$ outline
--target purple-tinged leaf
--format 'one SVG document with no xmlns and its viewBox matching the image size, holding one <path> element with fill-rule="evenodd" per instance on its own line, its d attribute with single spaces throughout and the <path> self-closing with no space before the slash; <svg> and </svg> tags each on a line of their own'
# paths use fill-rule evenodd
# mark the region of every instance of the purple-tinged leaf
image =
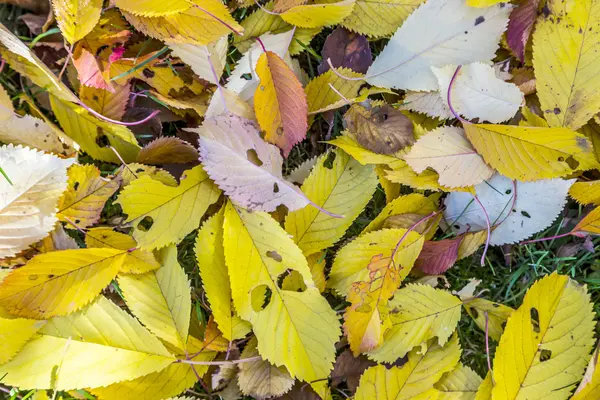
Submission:
<svg viewBox="0 0 600 400">
<path fill-rule="evenodd" d="M 372 62 L 371 52 L 368 41 L 365 36 L 349 31 L 343 28 L 336 28 L 326 39 L 322 52 L 323 59 L 318 68 L 319 75 L 327 72 L 330 68 L 327 59 L 330 59 L 334 67 L 342 67 L 349 68 L 356 72 L 365 74 Z"/>
<path fill-rule="evenodd" d="M 524 0 L 511 14 L 509 20 L 507 32 L 507 39 L 508 45 L 521 62 L 524 62 L 526 46 L 533 28 L 537 15 L 537 11 L 539 0 Z"/>
</svg>

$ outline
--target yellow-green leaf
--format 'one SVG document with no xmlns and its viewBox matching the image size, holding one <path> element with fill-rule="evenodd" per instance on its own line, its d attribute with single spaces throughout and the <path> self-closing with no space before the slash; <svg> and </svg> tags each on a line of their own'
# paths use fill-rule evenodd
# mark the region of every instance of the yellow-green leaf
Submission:
<svg viewBox="0 0 600 400">
<path fill-rule="evenodd" d="M 184 172 L 179 186 L 175 187 L 168 186 L 147 176 L 143 176 L 129 184 L 120 194 L 117 201 L 128 216 L 127 221 L 134 223 L 134 231 L 133 235 L 140 247 L 146 249 L 157 249 L 182 240 L 185 236 L 198 227 L 201 219 L 208 207 L 220 197 L 220 191 L 208 177 L 200 165 Z"/>
<path fill-rule="evenodd" d="M 366 370 L 361 377 L 354 399 L 359 400 L 385 399 L 404 400 L 413 400 L 437 399 L 440 393 L 433 385 L 439 381 L 443 374 L 454 369 L 460 359 L 460 347 L 457 335 L 452 338 L 444 347 L 433 343 L 423 353 L 416 349 L 408 354 L 408 361 L 401 367 L 393 367 L 388 369 L 385 365 L 374 366 Z"/>
<path fill-rule="evenodd" d="M 158 339 L 150 334 L 139 322 L 104 297 L 99 297 L 96 301 L 85 308 L 71 315 L 51 319 L 25 347 L 8 363 L 0 366 L 0 373 L 4 384 L 25 388 L 68 390 L 109 385 L 115 382 L 134 379 L 161 370 L 175 361 L 175 357 L 171 355 Z"/>
<path fill-rule="evenodd" d="M 333 104 L 340 103 L 339 107 L 344 105 L 345 101 L 336 91 L 340 93 L 346 98 L 353 98 L 357 96 L 359 89 L 363 82 L 359 80 L 346 80 L 335 75 L 333 71 L 329 70 L 310 81 L 305 88 L 309 114 L 314 114 L 329 109 Z M 353 77 L 360 77 L 362 74 L 357 73 L 348 68 L 339 68 L 335 70 L 344 76 Z M 332 86 L 336 89 L 334 90 L 330 87 Z"/>
<path fill-rule="evenodd" d="M 284 365 L 293 377 L 309 382 L 317 381 L 314 386 L 321 387 L 332 369 L 335 356 L 335 343 L 339 340 L 340 330 L 337 316 L 315 286 L 304 255 L 278 223 L 264 212 L 247 212 L 228 203 L 225 210 L 224 239 L 225 258 L 229 269 L 233 300 L 237 311 L 241 317 L 251 322 L 258 341 L 258 350 L 263 358 L 275 365 Z M 284 290 L 278 286 L 279 278 L 287 275 L 288 271 L 297 271 L 303 279 L 305 290 L 300 292 Z M 266 305 L 262 304 L 266 292 L 271 292 Z"/>
<path fill-rule="evenodd" d="M 403 162 L 402 160 L 395 156 L 393 156 L 375 153 L 365 148 L 358 143 L 357 143 L 355 139 L 345 132 L 346 133 L 326 143 L 332 144 L 342 149 L 363 165 L 372 164 L 387 164 L 394 163 L 398 161 Z"/>
<path fill-rule="evenodd" d="M 432 288 L 431 286 L 418 284 L 410 284 L 396 292 L 388 307 L 393 326 L 385 333 L 383 344 L 375 350 L 369 353 L 369 357 L 379 362 L 392 362 L 399 357 L 403 356 L 417 346 L 435 337 L 440 345 L 444 345 L 455 329 L 460 318 L 462 302 L 457 298 L 446 291 Z"/>
<path fill-rule="evenodd" d="M 424 240 L 423 236 L 413 231 L 407 233 L 407 229 L 384 229 L 361 235 L 340 249 L 337 254 L 331 270 L 328 285 L 342 295 L 347 296 L 353 283 L 367 280 L 369 272 L 367 268 L 373 258 L 379 255 L 384 258 L 390 258 L 399 241 L 403 238 L 394 257 L 393 262 L 400 267 L 400 280 L 404 279 L 410 271 L 423 246 Z"/>
<path fill-rule="evenodd" d="M 56 251 L 37 255 L 24 266 L 12 271 L 0 284 L 0 305 L 13 314 L 20 316 L 41 319 L 57 315 L 64 315 L 78 310 L 94 299 L 114 278 L 123 264 L 126 255 L 125 251 L 113 249 L 76 249 L 70 250 Z"/>
<path fill-rule="evenodd" d="M 215 321 L 224 337 L 228 340 L 242 339 L 250 330 L 250 325 L 235 314 L 233 307 L 229 277 L 224 255 L 223 240 L 224 209 L 212 216 L 204 223 L 198 233 L 194 249 L 204 289 Z"/>
<path fill-rule="evenodd" d="M 597 73 L 596 65 L 600 60 L 600 30 L 596 22 L 600 17 L 600 10 L 595 0 L 581 0 L 567 3 L 556 0 L 549 0 L 546 5 L 551 18 L 540 18 L 533 34 L 533 62 L 536 80 L 537 94 L 545 117 L 551 127 L 565 127 L 577 129 L 586 124 L 600 109 L 600 77 Z"/>
<path fill-rule="evenodd" d="M 600 234 L 600 207 L 596 207 L 588 214 L 581 220 L 580 220 L 572 231 L 574 233 L 582 232 L 596 234 Z"/>
<path fill-rule="evenodd" d="M 354 220 L 362 211 L 371 198 L 377 186 L 377 179 L 373 166 L 363 166 L 342 151 L 338 150 L 326 153 L 320 157 L 308 178 L 303 183 L 302 190 L 309 199 L 323 209 L 335 214 L 342 215 L 342 218 L 333 217 L 314 207 L 307 207 L 292 212 L 287 215 L 285 222 L 285 229 L 290 234 L 306 256 L 316 253 L 333 245 L 341 238 Z"/>
<path fill-rule="evenodd" d="M 598 355 L 599 349 L 598 346 L 592 355 L 584 376 L 575 393 L 571 400 L 595 400 L 600 398 L 600 368 L 598 368 Z"/>
<path fill-rule="evenodd" d="M 341 26 L 353 31 L 372 37 L 379 37 L 391 35 L 397 30 L 404 21 L 424 0 L 357 0 L 352 13 L 341 22 Z"/>
<path fill-rule="evenodd" d="M 294 6 L 280 15 L 283 20 L 293 25 L 303 28 L 313 28 L 338 24 L 352 12 L 356 0 L 342 0 L 344 1 L 329 3 L 322 3 Z"/>
<path fill-rule="evenodd" d="M 52 0 L 53 8 L 60 30 L 69 43 L 73 44 L 78 41 L 91 32 L 94 27 L 99 20 L 101 15 L 103 0 Z"/>
<path fill-rule="evenodd" d="M 378 230 L 382 228 L 386 219 L 391 216 L 405 214 L 417 214 L 425 216 L 439 209 L 437 203 L 440 196 L 439 194 L 433 194 L 429 196 L 425 196 L 418 193 L 413 193 L 408 195 L 398 197 L 387 204 L 375 218 L 364 229 L 362 233 L 366 233 Z"/>
<path fill-rule="evenodd" d="M 490 166 L 509 178 L 524 181 L 554 178 L 568 175 L 577 170 L 588 170 L 600 167 L 595 157 L 592 145 L 585 136 L 565 128 L 549 128 L 478 124 L 465 124 L 464 128 L 468 138 L 478 152 Z"/>
<path fill-rule="evenodd" d="M 170 0 L 166 2 L 158 0 L 115 0 L 114 2 L 117 7 L 133 14 L 152 17 L 168 15 L 182 12 L 187 10 L 193 6 L 192 3 L 185 0 Z"/>
<path fill-rule="evenodd" d="M 493 366 L 493 379 L 495 383 L 492 392 L 492 398 L 513 399 L 567 399 L 583 374 L 594 342 L 594 314 L 587 289 L 566 276 L 554 273 L 537 281 L 527 292 L 522 304 L 510 317 L 496 351 Z"/>
<path fill-rule="evenodd" d="M 486 330 L 486 318 L 487 320 L 487 330 L 490 337 L 497 341 L 499 341 L 504 329 L 503 326 L 514 310 L 512 308 L 499 303 L 480 298 L 474 298 L 465 301 L 463 305 L 468 314 L 472 317 L 480 329 L 484 331 Z"/>
<path fill-rule="evenodd" d="M 440 381 L 435 384 L 435 388 L 440 392 L 439 396 L 439 400 L 473 400 L 483 379 L 469 367 L 459 364 L 455 369 L 445 374 Z"/>
</svg>

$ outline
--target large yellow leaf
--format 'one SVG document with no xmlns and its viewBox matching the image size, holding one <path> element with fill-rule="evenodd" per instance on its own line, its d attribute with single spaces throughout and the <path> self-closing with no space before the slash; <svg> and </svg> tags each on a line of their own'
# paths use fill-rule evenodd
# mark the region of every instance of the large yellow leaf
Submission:
<svg viewBox="0 0 600 400">
<path fill-rule="evenodd" d="M 567 399 L 583 374 L 594 342 L 594 313 L 586 287 L 581 285 L 565 276 L 554 273 L 537 281 L 528 291 L 520 307 L 510 317 L 496 351 L 493 366 L 493 379 L 495 383 L 492 393 L 492 398 L 512 399 Z"/>
<path fill-rule="evenodd" d="M 210 180 L 200 165 L 184 172 L 179 186 L 175 187 L 168 186 L 147 176 L 143 176 L 129 184 L 119 195 L 118 202 L 128 216 L 127 221 L 132 221 L 134 225 L 134 231 L 133 235 L 140 247 L 146 249 L 157 249 L 182 240 L 185 236 L 198 227 L 201 219 L 209 206 L 219 198 L 220 191 Z"/>
<path fill-rule="evenodd" d="M 225 258 L 223 244 L 223 233 L 224 209 L 208 219 L 199 230 L 194 249 L 204 290 L 212 312 L 213 317 L 224 337 L 228 340 L 242 339 L 250 330 L 250 325 L 235 314 L 233 309 L 230 283 Z"/>
<path fill-rule="evenodd" d="M 285 228 L 290 234 L 306 256 L 316 253 L 331 246 L 339 240 L 354 220 L 362 211 L 372 196 L 377 186 L 377 179 L 373 166 L 363 166 L 342 151 L 336 150 L 325 154 L 320 157 L 308 178 L 303 183 L 302 190 L 312 202 L 329 212 L 344 216 L 340 218 L 332 217 L 313 207 L 306 207 L 288 214 L 285 221 Z"/>
<path fill-rule="evenodd" d="M 136 15 L 151 17 L 168 15 L 182 12 L 192 7 L 192 3 L 185 0 L 170 0 L 166 2 L 158 0 L 114 0 L 115 5 L 121 9 Z"/>
<path fill-rule="evenodd" d="M 39 329 L 43 327 L 46 322 L 44 321 L 20 318 L 12 318 L 8 315 L 4 315 L 5 311 L 0 308 L 0 365 L 6 363 L 16 355 L 22 348 L 36 333 Z"/>
<path fill-rule="evenodd" d="M 600 368 L 598 368 L 598 354 L 599 348 L 597 347 L 591 358 L 583 378 L 571 400 L 595 400 L 600 398 Z"/>
<path fill-rule="evenodd" d="M 347 296 L 353 283 L 367 280 L 369 273 L 368 266 L 375 255 L 390 259 L 399 241 L 403 238 L 394 257 L 393 262 L 400 267 L 400 280 L 404 279 L 410 271 L 423 246 L 424 238 L 419 234 L 413 231 L 408 233 L 406 229 L 385 229 L 361 235 L 340 249 L 337 254 L 331 270 L 328 286 L 334 289 L 342 295 Z"/>
<path fill-rule="evenodd" d="M 161 262 L 162 266 L 158 269 L 145 274 L 125 275 L 120 276 L 118 280 L 119 286 L 122 290 L 124 298 L 129 308 L 144 325 L 148 329 L 158 337 L 174 346 L 180 351 L 185 352 L 190 320 L 191 307 L 190 288 L 187 276 L 177 261 L 177 247 L 170 246 L 162 251 Z"/>
<path fill-rule="evenodd" d="M 341 26 L 353 31 L 373 37 L 379 37 L 391 35 L 397 30 L 404 21 L 424 0 L 357 0 L 352 13 L 341 22 Z"/>
<path fill-rule="evenodd" d="M 439 400 L 474 400 L 477 391 L 483 379 L 469 367 L 459 364 L 455 369 L 447 373 L 435 384 L 435 388 L 440 392 L 439 396 Z"/>
<path fill-rule="evenodd" d="M 285 366 L 293 377 L 309 382 L 320 381 L 315 383 L 317 387 L 322 387 L 333 366 L 335 355 L 335 343 L 339 340 L 340 330 L 337 316 L 315 286 L 306 260 L 301 251 L 277 222 L 264 212 L 247 212 L 228 203 L 225 210 L 224 243 L 226 261 L 229 269 L 234 304 L 239 315 L 251 323 L 258 342 L 258 350 L 262 357 L 273 364 Z M 300 274 L 304 284 L 304 290 L 300 292 L 281 289 L 278 283 L 290 271 Z M 262 300 L 268 291 L 267 304 L 261 307 Z"/>
<path fill-rule="evenodd" d="M 60 199 L 58 205 L 58 218 L 63 221 L 69 220 L 74 223 L 80 228 L 85 228 L 94 224 L 100 219 L 100 214 L 106 202 L 115 192 L 119 187 L 120 183 L 119 179 L 105 179 L 100 176 L 100 170 L 93 165 L 89 164 L 87 165 L 74 165 L 69 168 L 68 173 L 68 187 Z M 71 229 L 76 229 L 70 223 L 65 226 Z"/>
<path fill-rule="evenodd" d="M 439 194 L 434 194 L 427 196 L 417 193 L 412 193 L 407 195 L 398 197 L 387 204 L 375 218 L 364 228 L 362 233 L 366 233 L 378 230 L 382 228 L 386 219 L 392 216 L 406 214 L 416 214 L 425 216 L 439 209 L 437 203 L 440 196 Z"/>
<path fill-rule="evenodd" d="M 385 333 L 383 345 L 368 354 L 371 358 L 379 362 L 392 362 L 399 357 L 403 356 L 417 346 L 435 337 L 440 345 L 444 345 L 455 329 L 460 318 L 462 301 L 443 290 L 435 289 L 428 285 L 410 284 L 396 292 L 393 299 L 389 303 L 390 317 L 392 321 L 392 327 Z"/>
<path fill-rule="evenodd" d="M 132 132 L 127 127 L 100 120 L 91 114 L 82 107 L 72 103 L 63 101 L 56 97 L 50 95 L 50 102 L 55 116 L 66 134 L 81 146 L 82 150 L 86 152 L 95 159 L 120 164 L 121 161 L 110 147 L 114 147 L 125 162 L 131 162 L 135 160 L 140 149 L 136 139 Z"/>
<path fill-rule="evenodd" d="M 443 374 L 453 370 L 460 360 L 460 347 L 457 335 L 452 338 L 444 347 L 432 343 L 425 352 L 421 352 L 417 349 L 409 353 L 407 362 L 401 367 L 393 367 L 388 369 L 385 365 L 374 366 L 366 370 L 361 377 L 359 385 L 354 398 L 356 400 L 370 400 L 374 399 L 391 400 L 414 400 L 437 399 L 439 395 L 438 390 L 434 388 L 434 384 L 439 381 Z"/>
<path fill-rule="evenodd" d="M 277 367 L 262 359 L 250 362 L 239 364 L 238 384 L 241 390 L 245 395 L 260 399 L 269 398 L 275 396 L 280 396 L 290 390 L 294 384 L 294 380 L 289 373 L 284 367 Z M 258 356 L 257 343 L 256 338 L 252 338 L 248 343 L 241 354 L 242 359 Z"/>
<path fill-rule="evenodd" d="M 0 284 L 0 306 L 4 307 L 13 314 L 26 317 L 41 319 L 57 315 L 63 315 L 76 311 L 94 299 L 114 278 L 123 264 L 126 255 L 125 251 L 113 249 L 76 249 L 50 252 L 37 255 L 24 266 L 12 271 Z"/>
<path fill-rule="evenodd" d="M 600 181 L 591 181 L 587 182 L 577 182 L 572 185 L 569 189 L 569 195 L 574 199 L 581 204 L 588 204 L 592 203 L 595 205 L 600 205 Z"/>
<path fill-rule="evenodd" d="M 550 0 L 546 5 L 552 18 L 540 18 L 533 35 L 533 61 L 536 79 L 536 87 L 542 110 L 546 119 L 551 127 L 565 127 L 577 129 L 586 124 L 600 109 L 600 78 L 597 73 L 596 65 L 600 60 L 600 31 L 596 23 L 600 17 L 600 6 L 596 0 L 581 0 L 567 3 L 556 0 Z"/>
<path fill-rule="evenodd" d="M 293 25 L 303 28 L 313 28 L 338 24 L 352 12 L 356 0 L 345 0 L 337 2 L 294 6 L 280 15 L 283 20 Z"/>
<path fill-rule="evenodd" d="M 595 234 L 600 234 L 600 207 L 596 207 L 588 214 L 581 220 L 580 220 L 576 226 L 572 231 L 574 233 L 578 233 L 585 232 Z"/>
<path fill-rule="evenodd" d="M 107 227 L 99 227 L 88 230 L 84 240 L 88 248 L 105 248 L 122 250 L 126 252 L 126 256 L 120 269 L 119 273 L 144 273 L 159 268 L 159 264 L 151 251 L 137 249 L 137 244 L 131 236 L 115 231 Z"/>
<path fill-rule="evenodd" d="M 54 227 L 57 220 L 55 213 L 58 199 L 67 186 L 67 168 L 73 163 L 74 159 L 64 160 L 54 156 L 19 146 L 8 145 L 0 147 L 0 166 L 11 182 L 1 176 L 0 183 L 0 192 L 2 196 L 0 200 L 0 259 L 12 256 L 25 249 L 31 244 L 43 239 Z"/>
<path fill-rule="evenodd" d="M 122 9 L 122 13 L 131 24 L 138 30 L 154 38 L 175 43 L 188 43 L 205 45 L 218 39 L 234 30 L 241 34 L 243 29 L 233 18 L 223 3 L 217 0 L 190 0 L 191 7 L 173 14 L 153 17 L 148 17 L 135 15 Z M 124 0 L 123 4 L 129 4 L 129 0 Z"/>
<path fill-rule="evenodd" d="M 50 320 L 38 333 L 9 363 L 0 366 L 0 374 L 3 378 L 3 383 L 22 388 L 31 388 L 65 390 L 104 386 L 120 381 L 134 379 L 161 370 L 176 360 L 156 337 L 152 336 L 139 322 L 104 297 L 99 297 L 96 301 L 80 311 L 65 317 L 56 317 Z"/>
<path fill-rule="evenodd" d="M 59 27 L 64 37 L 72 44 L 78 41 L 91 32 L 95 25 L 99 21 L 103 2 L 102 0 L 52 0 L 53 8 Z"/>
<path fill-rule="evenodd" d="M 577 170 L 588 170 L 600 167 L 595 157 L 591 143 L 585 136 L 565 128 L 548 128 L 479 124 L 464 124 L 467 136 L 477 151 L 490 166 L 509 178 L 523 181 L 527 181 L 560 177 L 568 175 Z"/>
<path fill-rule="evenodd" d="M 256 89 L 254 96 L 254 108 L 257 120 L 260 126 L 265 132 L 264 139 L 276 145 L 283 150 L 284 157 L 288 156 L 293 146 L 305 138 L 307 129 L 307 106 L 306 97 L 301 84 L 285 61 L 276 54 L 270 51 L 266 51 L 260 56 L 256 65 L 256 73 L 260 80 L 260 84 Z"/>
</svg>

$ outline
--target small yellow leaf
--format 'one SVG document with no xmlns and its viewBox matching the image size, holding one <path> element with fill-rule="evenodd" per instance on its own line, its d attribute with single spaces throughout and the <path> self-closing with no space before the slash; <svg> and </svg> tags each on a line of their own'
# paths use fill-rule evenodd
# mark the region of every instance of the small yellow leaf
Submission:
<svg viewBox="0 0 600 400">
<path fill-rule="evenodd" d="M 136 163 L 131 163 L 122 167 L 120 172 L 122 179 L 122 186 L 124 187 L 129 185 L 133 181 L 143 176 L 148 176 L 157 181 L 164 183 L 165 185 L 174 187 L 178 185 L 177 181 L 170 173 L 163 169 L 153 166 Z"/>
<path fill-rule="evenodd" d="M 600 205 L 600 181 L 591 181 L 587 182 L 577 182 L 572 185 L 569 190 L 569 195 L 574 199 L 581 204 L 589 204 Z"/>
<path fill-rule="evenodd" d="M 484 244 L 487 238 L 488 234 L 486 230 L 475 232 L 465 234 L 460 244 L 458 251 L 458 260 L 465 258 L 473 254 L 478 250 L 480 246 Z"/>
<path fill-rule="evenodd" d="M 68 42 L 72 44 L 80 40 L 89 33 L 90 33 L 100 18 L 103 0 L 52 0 L 54 12 L 61 32 Z"/>
<path fill-rule="evenodd" d="M 120 193 L 117 203 L 121 205 L 128 218 L 134 225 L 133 235 L 139 246 L 144 249 L 155 249 L 163 247 L 171 243 L 176 243 L 182 240 L 185 236 L 198 227 L 201 219 L 208 207 L 220 197 L 220 191 L 210 180 L 200 165 L 184 172 L 179 186 L 175 187 L 168 186 L 147 176 L 143 176 L 135 180 Z"/>
<path fill-rule="evenodd" d="M 433 343 L 428 344 L 427 350 L 420 352 L 416 349 L 409 353 L 407 362 L 401 367 L 392 367 L 388 369 L 385 365 L 374 366 L 366 370 L 361 377 L 359 386 L 353 399 L 358 400 L 386 399 L 403 400 L 412 399 L 416 400 L 437 399 L 440 393 L 434 388 L 434 384 L 439 381 L 443 374 L 453 370 L 459 362 L 460 356 L 460 347 L 457 335 L 452 338 L 444 347 Z"/>
<path fill-rule="evenodd" d="M 596 207 L 580 221 L 578 223 L 575 227 L 572 232 L 575 233 L 582 232 L 596 234 L 600 234 L 600 207 Z"/>
<path fill-rule="evenodd" d="M 283 20 L 293 25 L 303 28 L 313 28 L 338 24 L 352 12 L 356 0 L 343 0 L 343 1 L 332 3 L 321 3 L 306 5 L 301 5 L 293 7 L 280 15 Z"/>
<path fill-rule="evenodd" d="M 480 298 L 474 298 L 472 299 L 466 299 L 463 304 L 466 311 L 474 320 L 479 328 L 485 331 L 487 326 L 487 330 L 490 337 L 497 341 L 499 341 L 504 329 L 503 327 L 507 320 L 513 312 L 513 309 L 505 305 Z"/>
<path fill-rule="evenodd" d="M 364 165 L 369 164 L 389 164 L 397 162 L 403 162 L 399 157 L 399 155 L 387 155 L 375 153 L 365 148 L 358 143 L 356 141 L 346 130 L 341 136 L 327 142 L 327 143 L 332 144 L 340 148 L 350 155 L 360 163 Z"/>
<path fill-rule="evenodd" d="M 424 216 L 430 214 L 438 209 L 439 194 L 433 194 L 429 196 L 425 196 L 418 193 L 412 193 L 407 195 L 398 197 L 387 204 L 381 211 L 362 231 L 363 234 L 381 229 L 388 218 L 392 216 L 406 214 L 416 214 Z"/>
<path fill-rule="evenodd" d="M 592 355 L 584 376 L 571 400 L 594 400 L 600 398 L 600 368 L 598 368 L 598 353 L 599 349 L 598 346 Z"/>
<path fill-rule="evenodd" d="M 68 171 L 68 187 L 60 199 L 58 205 L 58 219 L 64 221 L 70 221 L 80 228 L 86 228 L 96 223 L 100 218 L 100 214 L 103 209 L 106 202 L 115 192 L 119 187 L 120 183 L 120 179 L 105 179 L 100 176 L 100 170 L 93 165 L 72 165 Z M 72 224 L 67 224 L 65 228 L 76 229 Z"/>
<path fill-rule="evenodd" d="M 351 14 L 342 21 L 341 25 L 349 30 L 373 37 L 381 37 L 393 34 L 407 18 L 424 0 L 357 0 L 354 8 Z"/>
<path fill-rule="evenodd" d="M 586 287 L 570 279 L 566 276 L 554 273 L 537 281 L 527 292 L 522 304 L 510 317 L 495 353 L 493 374 L 494 384 L 491 397 L 506 399 L 567 399 L 581 377 L 589 359 L 589 355 L 594 343 L 594 313 Z"/>
<path fill-rule="evenodd" d="M 440 393 L 439 400 L 465 400 L 474 399 L 476 393 L 483 379 L 469 367 L 459 364 L 455 369 L 445 374 L 435 385 L 435 387 Z"/>
<path fill-rule="evenodd" d="M 126 255 L 125 251 L 113 249 L 77 249 L 51 252 L 37 255 L 24 266 L 12 271 L 0 284 L 0 306 L 4 307 L 13 314 L 20 316 L 41 319 L 57 315 L 63 315 L 76 311 L 94 299 L 114 278 L 122 266 Z"/>
<path fill-rule="evenodd" d="M 308 107 L 308 112 L 311 114 L 322 112 L 330 108 L 334 104 L 339 103 L 338 107 L 344 106 L 344 100 L 336 91 L 340 93 L 346 98 L 353 98 L 357 96 L 359 89 L 363 81 L 351 80 L 346 80 L 334 74 L 333 70 L 329 70 L 310 81 L 305 88 Z M 335 70 L 341 75 L 355 78 L 363 75 L 357 73 L 348 68 L 339 68 Z M 334 91 L 331 86 L 336 89 Z"/>
</svg>

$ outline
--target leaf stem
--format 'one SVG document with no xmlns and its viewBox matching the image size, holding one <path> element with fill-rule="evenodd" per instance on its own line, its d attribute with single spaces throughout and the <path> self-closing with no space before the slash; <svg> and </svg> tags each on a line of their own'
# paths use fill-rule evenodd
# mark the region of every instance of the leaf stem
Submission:
<svg viewBox="0 0 600 400">
<path fill-rule="evenodd" d="M 254 0 L 255 4 L 263 11 L 268 14 L 272 15 L 276 15 L 277 16 L 281 15 L 281 13 L 279 13 L 272 11 L 268 10 L 263 6 L 260 4 L 258 0 Z"/>
<path fill-rule="evenodd" d="M 395 256 L 401 244 L 411 231 L 415 229 L 418 225 L 426 221 L 431 218 L 440 213 L 441 209 L 433 212 L 417 221 L 413 225 L 409 227 L 397 243 L 391 255 L 392 261 L 393 262 Z"/>
<path fill-rule="evenodd" d="M 357 81 L 366 80 L 368 76 L 354 77 L 348 77 L 343 75 L 339 73 L 333 65 L 330 58 L 327 58 L 327 62 L 330 68 L 335 75 L 342 79 L 350 81 Z"/>
<path fill-rule="evenodd" d="M 260 355 L 248 358 L 235 360 L 217 361 L 196 361 L 181 359 L 177 360 L 177 362 L 182 363 L 194 365 L 200 365 L 217 366 L 224 365 L 239 364 L 249 362 L 257 361 L 262 359 Z"/>
<path fill-rule="evenodd" d="M 485 257 L 487 253 L 489 247 L 491 235 L 491 224 L 490 220 L 489 215 L 487 211 L 479 199 L 477 195 L 475 195 L 474 198 L 477 203 L 481 208 L 484 214 L 486 222 L 487 228 L 487 235 L 483 253 L 480 262 L 482 267 L 485 265 Z"/>
<path fill-rule="evenodd" d="M 264 45 L 264 44 L 260 38 L 261 37 L 256 37 L 257 42 L 259 43 L 262 48 L 263 52 L 265 52 L 266 54 L 267 51 Z"/>
<path fill-rule="evenodd" d="M 155 110 L 150 114 L 146 117 L 141 120 L 132 122 L 125 122 L 112 119 L 105 116 L 97 112 L 80 100 L 77 104 L 82 107 L 91 114 L 104 121 L 119 125 L 126 126 L 135 126 L 140 125 L 150 120 L 158 114 L 161 110 Z"/>
<path fill-rule="evenodd" d="M 222 24 L 232 31 L 234 33 L 241 36 L 241 32 L 238 31 L 231 26 L 222 19 L 218 17 L 214 14 L 200 6 L 196 4 L 193 6 L 204 12 L 215 19 Z"/>
<path fill-rule="evenodd" d="M 573 231 L 570 231 L 565 233 L 548 237 L 524 241 L 519 244 L 522 245 L 540 242 L 557 239 L 564 237 L 569 236 L 574 234 Z"/>
<path fill-rule="evenodd" d="M 447 96 L 447 102 L 450 110 L 454 117 L 461 121 L 463 123 L 470 123 L 470 122 L 463 118 L 456 112 L 452 106 L 451 99 L 451 90 L 454 83 L 460 71 L 462 66 L 460 64 L 456 69 L 451 79 L 448 87 Z"/>
</svg>

